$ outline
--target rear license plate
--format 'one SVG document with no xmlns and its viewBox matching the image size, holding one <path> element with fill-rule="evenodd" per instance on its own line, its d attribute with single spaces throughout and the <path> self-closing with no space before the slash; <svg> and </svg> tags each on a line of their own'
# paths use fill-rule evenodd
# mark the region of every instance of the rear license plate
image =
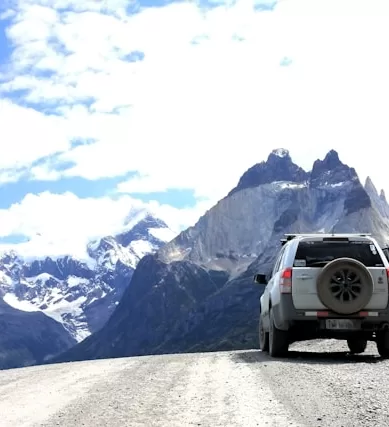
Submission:
<svg viewBox="0 0 389 427">
<path fill-rule="evenodd" d="M 347 319 L 326 319 L 326 329 L 337 330 L 352 330 L 359 329 L 360 327 L 360 322 L 359 320 Z"/>
</svg>

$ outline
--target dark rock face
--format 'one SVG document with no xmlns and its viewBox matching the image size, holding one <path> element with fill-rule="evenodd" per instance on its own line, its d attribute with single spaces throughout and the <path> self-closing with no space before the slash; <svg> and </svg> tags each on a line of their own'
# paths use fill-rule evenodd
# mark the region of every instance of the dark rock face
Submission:
<svg viewBox="0 0 389 427">
<path fill-rule="evenodd" d="M 362 209 L 371 207 L 371 200 L 364 188 L 360 185 L 356 185 L 350 192 L 344 203 L 344 206 L 346 214 L 347 215 L 360 211 Z"/>
<path fill-rule="evenodd" d="M 331 150 L 323 160 L 315 160 L 310 176 L 310 185 L 313 187 L 317 187 L 329 185 L 336 185 L 345 182 L 358 181 L 358 178 L 355 169 L 344 164 L 340 161 L 337 151 Z"/>
<path fill-rule="evenodd" d="M 262 162 L 253 166 L 243 174 L 236 188 L 235 188 L 228 194 L 231 195 L 238 191 L 248 188 L 256 187 L 260 185 L 280 181 L 284 181 L 300 183 L 304 182 L 309 178 L 309 174 L 297 165 L 293 163 L 288 151 L 283 149 L 279 149 L 273 151 L 269 156 L 266 162 Z"/>
<path fill-rule="evenodd" d="M 253 173 L 245 173 L 236 189 L 203 216 L 194 227 L 189 228 L 155 254 L 144 257 L 139 264 L 119 305 L 105 326 L 98 332 L 54 360 L 61 361 L 178 352 L 257 348 L 258 299 L 264 289 L 252 284 L 252 278 L 255 273 L 269 273 L 275 256 L 280 247 L 279 240 L 286 232 L 370 232 L 374 235 L 389 235 L 389 221 L 381 217 L 353 169 L 341 163 L 336 152 L 332 151 L 322 160 L 315 162 L 312 172 L 308 174 L 293 164 L 287 152 L 278 150 L 269 156 L 268 161 L 252 168 Z"/>
<path fill-rule="evenodd" d="M 371 207 L 371 200 L 365 189 L 361 184 L 356 173 L 355 169 L 348 166 L 340 161 L 337 151 L 331 150 L 323 160 L 316 160 L 313 166 L 310 178 L 310 187 L 316 187 L 331 186 L 335 188 L 341 186 L 345 183 L 352 183 L 352 189 L 350 189 L 344 204 L 345 214 L 347 215 L 358 211 L 362 209 Z M 336 197 L 334 192 L 331 197 Z"/>
<path fill-rule="evenodd" d="M 5 369 L 44 363 L 49 358 L 75 345 L 76 341 L 71 337 L 61 324 L 48 317 L 40 312 L 25 312 L 14 309 L 0 299 L 0 369 Z"/>
<path fill-rule="evenodd" d="M 281 232 L 283 230 L 294 224 L 297 220 L 299 216 L 300 212 L 300 210 L 299 206 L 295 206 L 283 212 L 281 215 L 274 224 L 274 228 L 273 229 L 275 233 Z"/>
<path fill-rule="evenodd" d="M 385 194 L 384 190 L 381 190 L 379 194 L 370 177 L 367 177 L 364 187 L 365 190 L 371 200 L 371 202 L 376 208 L 379 212 L 381 216 L 389 219 L 389 206 Z"/>
<path fill-rule="evenodd" d="M 195 309 L 199 303 L 211 295 L 218 292 L 228 279 L 228 275 L 222 272 L 210 272 L 190 262 L 177 262 L 167 265 L 157 260 L 155 256 L 149 255 L 142 259 L 117 309 L 108 322 L 116 329 L 120 331 L 119 335 L 111 335 L 110 328 L 104 328 L 75 347 L 53 361 L 69 359 L 76 360 L 85 358 L 95 358 L 116 357 L 121 354 L 142 355 L 152 353 L 155 348 L 169 336 L 169 330 L 174 330 L 190 309 Z M 109 339 L 108 351 L 99 348 L 96 342 L 95 336 L 106 343 Z M 82 348 L 83 352 L 78 351 Z"/>
<path fill-rule="evenodd" d="M 65 280 L 69 275 L 82 277 L 90 279 L 93 275 L 93 272 L 83 263 L 68 256 L 54 260 L 48 257 L 42 261 L 38 260 L 33 262 L 29 265 L 24 265 L 23 272 L 25 277 L 33 277 L 45 272 L 60 280 Z"/>
</svg>

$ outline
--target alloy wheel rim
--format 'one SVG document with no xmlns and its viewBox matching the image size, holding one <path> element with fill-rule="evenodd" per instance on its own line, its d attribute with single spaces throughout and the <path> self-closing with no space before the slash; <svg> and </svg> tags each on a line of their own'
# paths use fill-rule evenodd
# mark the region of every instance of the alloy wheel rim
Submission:
<svg viewBox="0 0 389 427">
<path fill-rule="evenodd" d="M 333 298 L 334 298 L 342 303 L 349 303 L 354 301 L 359 298 L 362 292 L 362 283 L 361 278 L 358 272 L 352 268 L 343 268 L 335 271 L 333 275 L 331 276 L 329 285 L 329 289 Z"/>
</svg>

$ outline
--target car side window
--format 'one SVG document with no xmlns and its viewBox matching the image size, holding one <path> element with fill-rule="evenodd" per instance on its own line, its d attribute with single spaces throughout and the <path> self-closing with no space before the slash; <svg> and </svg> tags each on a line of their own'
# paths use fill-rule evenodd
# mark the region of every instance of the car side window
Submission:
<svg viewBox="0 0 389 427">
<path fill-rule="evenodd" d="M 282 270 L 285 266 L 286 252 L 287 252 L 286 250 L 286 246 L 284 246 L 284 249 L 281 255 L 280 262 L 279 262 L 277 271 L 278 271 Z"/>
<path fill-rule="evenodd" d="M 281 250 L 275 263 L 272 273 L 272 277 L 278 272 L 280 267 L 281 261 L 283 257 L 283 255 L 285 251 L 286 247 L 284 246 Z"/>
</svg>

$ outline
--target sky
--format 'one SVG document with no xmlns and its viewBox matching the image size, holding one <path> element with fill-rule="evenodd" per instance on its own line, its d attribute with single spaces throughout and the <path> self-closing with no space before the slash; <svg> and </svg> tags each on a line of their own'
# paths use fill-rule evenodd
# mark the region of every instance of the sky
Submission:
<svg viewBox="0 0 389 427">
<path fill-rule="evenodd" d="M 23 254 L 37 256 L 83 255 L 88 240 L 119 232 L 130 212 L 146 209 L 162 218 L 176 231 L 188 227 L 234 187 L 245 170 L 266 158 L 273 148 L 283 147 L 289 150 L 294 161 L 307 170 L 331 149 L 337 150 L 342 161 L 356 168 L 362 181 L 369 175 L 377 187 L 389 193 L 387 158 L 389 93 L 389 2 L 385 0 L 209 0 L 187 1 L 151 0 L 5 0 L 0 7 L 0 250 L 12 246 Z"/>
</svg>

